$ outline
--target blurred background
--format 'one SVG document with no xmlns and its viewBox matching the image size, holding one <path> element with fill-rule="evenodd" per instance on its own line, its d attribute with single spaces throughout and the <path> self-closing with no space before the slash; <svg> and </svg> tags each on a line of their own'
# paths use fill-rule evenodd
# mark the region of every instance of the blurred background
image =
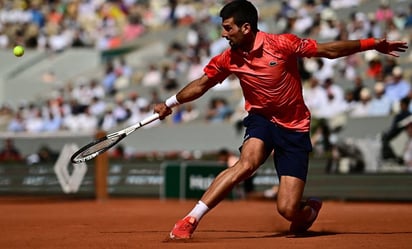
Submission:
<svg viewBox="0 0 412 249">
<path fill-rule="evenodd" d="M 191 81 L 203 74 L 203 67 L 212 57 L 228 47 L 227 41 L 220 37 L 219 9 L 228 1 L 150 0 L 51 0 L 13 1 L 1 0 L 0 5 L 0 157 L 0 195 L 66 195 L 55 174 L 55 168 L 64 146 L 71 143 L 81 146 L 91 141 L 98 132 L 109 133 L 132 124 L 151 114 L 154 103 L 163 101 Z M 337 199 L 411 200 L 412 160 L 412 87 L 412 54 L 410 49 L 398 58 L 385 56 L 373 51 L 369 51 L 334 60 L 313 58 L 306 58 L 299 61 L 305 100 L 312 113 L 312 140 L 314 148 L 311 158 L 308 186 L 305 194 Z M 106 190 L 108 196 L 146 196 L 168 198 L 197 198 L 218 171 L 228 166 L 237 157 L 243 134 L 241 119 L 245 116 L 241 91 L 236 77 L 231 76 L 197 101 L 179 106 L 169 118 L 162 122 L 155 122 L 133 134 L 107 153 Z M 252 2 L 259 8 L 259 30 L 275 33 L 290 33 L 323 41 L 377 37 L 410 42 L 412 35 L 412 2 L 407 0 L 294 0 L 288 1 L 258 0 Z M 254 198 L 275 199 L 278 182 L 271 157 L 253 177 L 234 190 L 230 198 L 236 199 Z M 96 197 L 97 165 L 92 162 L 78 190 L 72 196 Z M 11 51 L 16 44 L 26 47 L 24 57 L 15 57 Z M 62 159 L 70 177 L 74 177 L 75 168 Z"/>
</svg>

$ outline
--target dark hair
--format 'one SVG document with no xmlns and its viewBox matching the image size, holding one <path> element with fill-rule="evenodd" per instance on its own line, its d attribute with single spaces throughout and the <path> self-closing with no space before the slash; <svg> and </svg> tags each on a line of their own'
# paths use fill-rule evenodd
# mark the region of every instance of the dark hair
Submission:
<svg viewBox="0 0 412 249">
<path fill-rule="evenodd" d="M 258 22 L 258 14 L 257 10 L 254 5 L 250 2 L 245 0 L 235 0 L 225 5 L 220 12 L 220 17 L 224 20 L 233 17 L 234 21 L 235 24 L 240 27 L 241 26 L 246 23 L 248 23 L 251 25 L 252 31 L 257 32 L 258 30 L 257 24 Z"/>
</svg>

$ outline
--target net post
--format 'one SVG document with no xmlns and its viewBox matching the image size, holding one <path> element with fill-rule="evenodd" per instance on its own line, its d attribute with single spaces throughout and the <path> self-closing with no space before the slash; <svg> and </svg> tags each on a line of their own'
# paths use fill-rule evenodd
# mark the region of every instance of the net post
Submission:
<svg viewBox="0 0 412 249">
<path fill-rule="evenodd" d="M 95 196 L 96 200 L 104 200 L 108 198 L 108 188 L 107 184 L 108 172 L 108 165 L 109 167 L 108 157 L 107 153 L 103 153 L 95 158 L 94 163 L 95 161 Z M 103 131 L 98 131 L 96 134 L 96 138 L 100 138 L 106 135 L 107 134 Z"/>
</svg>

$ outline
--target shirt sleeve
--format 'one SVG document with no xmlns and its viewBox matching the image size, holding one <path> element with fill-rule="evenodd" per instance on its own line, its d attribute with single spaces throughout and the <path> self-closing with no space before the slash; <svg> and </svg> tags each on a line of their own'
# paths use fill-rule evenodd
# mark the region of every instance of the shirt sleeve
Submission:
<svg viewBox="0 0 412 249">
<path fill-rule="evenodd" d="M 230 75 L 230 71 L 228 70 L 227 61 L 225 58 L 228 57 L 224 51 L 223 53 L 216 56 L 211 59 L 209 63 L 205 66 L 204 71 L 207 77 L 211 80 L 217 83 L 219 82 L 219 83 L 223 81 L 224 79 Z"/>
<path fill-rule="evenodd" d="M 288 41 L 281 43 L 289 46 L 290 51 L 300 57 L 312 57 L 316 55 L 317 51 L 317 44 L 316 40 L 304 38 L 300 38 L 297 36 L 293 34 L 286 34 L 282 37 Z"/>
</svg>

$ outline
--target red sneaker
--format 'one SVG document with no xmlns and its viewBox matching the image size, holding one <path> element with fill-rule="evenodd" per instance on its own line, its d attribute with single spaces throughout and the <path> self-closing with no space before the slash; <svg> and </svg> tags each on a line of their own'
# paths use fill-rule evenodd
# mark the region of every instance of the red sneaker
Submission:
<svg viewBox="0 0 412 249">
<path fill-rule="evenodd" d="M 189 239 L 193 236 L 192 235 L 198 224 L 198 223 L 195 217 L 188 216 L 183 219 L 178 221 L 174 226 L 174 227 L 170 233 L 170 238 L 173 239 Z"/>
<path fill-rule="evenodd" d="M 295 233 L 302 233 L 308 230 L 312 225 L 316 219 L 322 206 L 322 201 L 318 199 L 314 198 L 310 198 L 306 201 L 306 205 L 310 206 L 316 213 L 313 219 L 309 221 L 303 221 L 305 222 L 299 221 L 293 221 L 290 226 L 290 232 Z"/>
</svg>

